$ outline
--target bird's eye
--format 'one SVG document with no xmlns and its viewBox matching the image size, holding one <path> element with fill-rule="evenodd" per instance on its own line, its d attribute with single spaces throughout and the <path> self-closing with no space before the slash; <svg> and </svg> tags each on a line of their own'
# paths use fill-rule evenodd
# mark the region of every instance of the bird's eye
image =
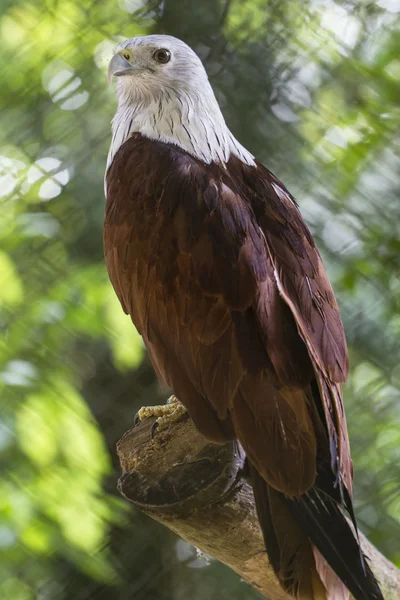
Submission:
<svg viewBox="0 0 400 600">
<path fill-rule="evenodd" d="M 165 49 L 159 49 L 154 52 L 153 57 L 158 63 L 164 64 L 168 63 L 171 57 L 171 54 L 169 50 Z"/>
</svg>

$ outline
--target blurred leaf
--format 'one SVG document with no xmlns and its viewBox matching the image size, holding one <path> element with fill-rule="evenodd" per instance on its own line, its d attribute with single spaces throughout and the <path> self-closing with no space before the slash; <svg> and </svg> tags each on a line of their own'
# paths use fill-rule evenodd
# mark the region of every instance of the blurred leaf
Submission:
<svg viewBox="0 0 400 600">
<path fill-rule="evenodd" d="M 14 265 L 9 256 L 3 252 L 0 251 L 0 306 L 18 306 L 22 301 L 24 296 L 22 283 L 18 275 Z"/>
<path fill-rule="evenodd" d="M 144 347 L 141 337 L 131 323 L 130 317 L 124 314 L 121 308 L 119 301 L 111 287 L 108 285 L 108 292 L 106 302 L 106 322 L 109 328 L 109 334 L 111 346 L 116 364 L 119 369 L 124 370 L 131 368 L 137 368 L 142 361 L 144 354 Z"/>
</svg>

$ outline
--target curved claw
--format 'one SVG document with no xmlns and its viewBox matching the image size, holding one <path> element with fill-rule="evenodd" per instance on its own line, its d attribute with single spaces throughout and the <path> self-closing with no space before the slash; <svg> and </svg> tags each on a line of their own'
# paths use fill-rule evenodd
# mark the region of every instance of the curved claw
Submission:
<svg viewBox="0 0 400 600">
<path fill-rule="evenodd" d="M 134 419 L 134 427 L 136 427 L 142 422 L 139 415 L 139 411 L 135 414 Z"/>
<path fill-rule="evenodd" d="M 151 427 L 151 439 L 153 440 L 155 436 L 156 431 L 159 426 L 158 420 L 155 420 Z"/>
</svg>

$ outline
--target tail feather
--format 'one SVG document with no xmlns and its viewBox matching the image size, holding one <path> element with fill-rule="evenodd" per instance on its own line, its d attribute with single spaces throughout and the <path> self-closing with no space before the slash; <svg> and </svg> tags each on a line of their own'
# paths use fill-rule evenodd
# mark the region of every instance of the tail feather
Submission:
<svg viewBox="0 0 400 600">
<path fill-rule="evenodd" d="M 287 508 L 318 551 L 316 558 L 317 568 L 319 563 L 318 554 L 322 555 L 353 595 L 356 600 L 384 600 L 376 580 L 362 552 L 357 538 L 350 525 L 335 500 L 321 493 L 315 485 L 310 491 L 295 499 L 284 498 Z"/>
<path fill-rule="evenodd" d="M 270 487 L 252 465 L 248 465 L 252 482 L 257 512 L 269 561 L 282 587 L 294 597 L 303 600 L 328 600 L 324 585 L 318 573 L 311 545 L 308 538 L 299 527 L 291 515 L 282 499 L 282 494 Z M 337 596 L 337 600 L 341 600 L 342 596 Z M 348 600 L 345 596 L 343 600 Z"/>
<path fill-rule="evenodd" d="M 253 488 L 257 512 L 269 560 L 283 588 L 297 598 L 304 600 L 348 600 L 350 591 L 356 600 L 384 600 L 378 585 L 362 553 L 356 536 L 353 532 L 352 528 L 340 509 L 336 498 L 332 498 L 318 489 L 318 476 L 316 484 L 310 491 L 296 498 L 289 498 L 270 487 L 250 463 L 249 467 Z M 332 488 L 333 496 L 340 496 L 338 489 Z M 349 496 L 345 502 L 352 504 Z"/>
</svg>

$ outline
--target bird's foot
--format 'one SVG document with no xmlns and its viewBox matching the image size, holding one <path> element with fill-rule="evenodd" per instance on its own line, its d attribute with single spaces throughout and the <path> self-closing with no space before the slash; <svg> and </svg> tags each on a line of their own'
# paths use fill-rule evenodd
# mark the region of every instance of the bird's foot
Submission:
<svg viewBox="0 0 400 600">
<path fill-rule="evenodd" d="M 177 421 L 187 412 L 186 409 L 175 396 L 171 396 L 165 405 L 147 406 L 143 407 L 136 413 L 134 421 L 135 425 L 136 425 L 145 420 L 152 417 L 157 417 L 151 428 L 151 435 L 153 439 L 156 431 L 161 431 Z"/>
</svg>

